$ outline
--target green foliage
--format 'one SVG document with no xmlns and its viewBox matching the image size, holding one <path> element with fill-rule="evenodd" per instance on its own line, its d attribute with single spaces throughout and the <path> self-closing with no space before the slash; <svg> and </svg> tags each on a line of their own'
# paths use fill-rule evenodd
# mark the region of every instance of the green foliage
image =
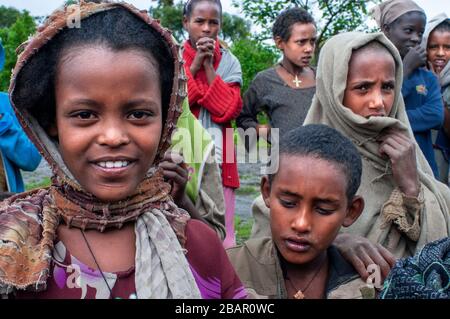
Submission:
<svg viewBox="0 0 450 319">
<path fill-rule="evenodd" d="M 185 32 L 183 28 L 182 20 L 183 16 L 183 4 L 184 3 L 180 2 L 175 5 L 167 5 L 163 3 L 155 7 L 151 7 L 149 10 L 150 15 L 154 18 L 160 20 L 161 24 L 165 27 L 169 29 L 173 32 L 173 36 L 177 39 L 178 42 L 182 42 L 185 37 Z"/>
<path fill-rule="evenodd" d="M 250 35 L 250 30 L 251 26 L 250 22 L 246 21 L 240 17 L 236 15 L 234 15 L 224 12 L 222 16 L 222 26 L 221 30 L 222 38 L 226 41 L 234 42 L 236 41 L 248 39 Z"/>
<path fill-rule="evenodd" d="M 232 53 L 237 57 L 241 64 L 243 76 L 243 86 L 240 92 L 244 93 L 247 89 L 251 81 L 253 80 L 257 73 L 274 65 L 278 57 L 278 52 L 275 48 L 260 43 L 259 41 L 251 39 L 246 39 L 233 42 L 231 49 Z"/>
<path fill-rule="evenodd" d="M 236 189 L 236 195 L 256 195 L 255 197 L 259 194 L 260 190 L 259 186 L 247 185 L 243 186 L 239 187 L 241 188 Z"/>
<path fill-rule="evenodd" d="M 45 177 L 44 179 L 39 182 L 36 182 L 30 183 L 25 186 L 26 190 L 27 191 L 40 188 L 44 188 L 50 186 L 51 184 L 51 180 L 49 177 Z"/>
<path fill-rule="evenodd" d="M 17 19 L 21 14 L 20 11 L 14 8 L 10 7 L 0 6 L 0 28 L 10 27 Z"/>
<path fill-rule="evenodd" d="M 6 59 L 4 68 L 0 75 L 0 91 L 7 91 L 8 89 L 11 75 L 11 71 L 14 67 L 17 59 L 16 51 L 15 51 L 18 46 L 28 39 L 29 36 L 35 32 L 36 26 L 34 19 L 29 14 L 27 11 L 23 11 L 14 23 L 9 27 L 0 28 L 0 38 L 5 51 Z"/>
<path fill-rule="evenodd" d="M 365 22 L 368 17 L 368 12 L 367 8 L 370 4 L 382 2 L 379 0 L 297 0 L 274 0 L 270 1 L 262 0 L 233 0 L 234 6 L 242 8 L 244 15 L 252 21 L 257 26 L 262 27 L 262 32 L 258 35 L 258 39 L 269 39 L 272 37 L 271 32 L 271 27 L 277 16 L 281 11 L 287 8 L 296 6 L 301 7 L 312 13 L 318 25 L 318 51 L 325 41 L 332 36 L 342 32 L 359 30 L 362 31 L 368 31 L 368 27 L 366 26 Z"/>
</svg>

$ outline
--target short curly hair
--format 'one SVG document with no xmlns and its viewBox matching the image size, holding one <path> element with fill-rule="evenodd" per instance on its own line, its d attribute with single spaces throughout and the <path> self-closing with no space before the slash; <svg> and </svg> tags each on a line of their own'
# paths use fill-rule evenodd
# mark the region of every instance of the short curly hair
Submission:
<svg viewBox="0 0 450 319">
<path fill-rule="evenodd" d="M 55 121 L 56 113 L 55 84 L 59 62 L 66 52 L 74 48 L 95 45 L 103 46 L 116 52 L 131 49 L 140 50 L 156 61 L 158 65 L 162 102 L 163 121 L 166 119 L 171 98 L 174 73 L 174 65 L 171 50 L 160 34 L 149 26 L 143 21 L 127 10 L 122 8 L 116 8 L 95 14 L 83 20 L 81 28 L 68 28 L 64 29 L 45 45 L 34 55 L 27 62 L 17 76 L 15 92 L 13 96 L 13 102 L 17 105 L 24 105 L 46 131 Z"/>
<path fill-rule="evenodd" d="M 361 183 L 362 167 L 362 159 L 356 147 L 351 140 L 335 129 L 322 124 L 308 124 L 310 125 L 301 126 L 284 134 L 279 143 L 279 155 L 307 156 L 327 161 L 341 169 L 346 177 L 347 183 L 346 195 L 348 200 L 351 201 L 355 195 Z M 276 173 L 268 176 L 270 184 L 275 179 Z"/>
<path fill-rule="evenodd" d="M 273 25 L 272 30 L 273 38 L 280 37 L 284 42 L 288 41 L 291 35 L 292 30 L 292 26 L 297 23 L 308 24 L 310 23 L 315 25 L 314 18 L 307 11 L 302 8 L 294 7 L 295 8 L 290 8 L 283 11 L 278 15 Z"/>
</svg>

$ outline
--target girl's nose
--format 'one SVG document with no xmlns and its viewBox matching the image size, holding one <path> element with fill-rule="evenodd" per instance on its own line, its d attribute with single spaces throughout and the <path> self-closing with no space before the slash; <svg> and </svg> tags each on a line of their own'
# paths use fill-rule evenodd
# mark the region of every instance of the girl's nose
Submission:
<svg viewBox="0 0 450 319">
<path fill-rule="evenodd" d="M 383 96 L 381 92 L 374 92 L 371 97 L 370 103 L 369 104 L 369 108 L 379 110 L 384 108 L 384 103 Z"/>
<path fill-rule="evenodd" d="M 105 146 L 116 148 L 127 144 L 130 142 L 130 138 L 126 132 L 121 126 L 117 124 L 111 123 L 111 125 L 105 125 L 102 130 L 98 137 L 98 144 Z"/>
<path fill-rule="evenodd" d="M 411 42 L 418 44 L 419 44 L 421 40 L 421 36 L 417 33 L 413 32 L 415 33 L 412 33 L 411 38 Z"/>
<path fill-rule="evenodd" d="M 314 51 L 314 44 L 309 43 L 309 44 L 306 45 L 305 50 L 306 53 L 310 53 Z"/>
<path fill-rule="evenodd" d="M 204 34 L 205 33 L 210 33 L 210 28 L 211 30 L 209 23 L 204 23 L 203 26 L 202 30 Z"/>
<path fill-rule="evenodd" d="M 443 46 L 439 46 L 439 48 L 437 54 L 437 55 L 441 57 L 444 56 L 445 56 L 445 51 Z"/>
</svg>

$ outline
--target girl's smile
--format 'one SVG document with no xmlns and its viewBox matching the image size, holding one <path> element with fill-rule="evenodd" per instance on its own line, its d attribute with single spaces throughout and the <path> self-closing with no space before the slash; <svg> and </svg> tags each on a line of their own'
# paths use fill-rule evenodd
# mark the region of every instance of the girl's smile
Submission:
<svg viewBox="0 0 450 319">
<path fill-rule="evenodd" d="M 76 48 L 63 55 L 58 66 L 55 89 L 56 101 L 56 124 L 49 133 L 58 137 L 60 150 L 64 161 L 70 171 L 85 190 L 103 201 L 109 202 L 121 200 L 133 194 L 153 163 L 158 148 L 162 130 L 161 92 L 159 74 L 152 57 L 138 50 L 115 51 L 101 45 L 88 47 Z"/>
</svg>

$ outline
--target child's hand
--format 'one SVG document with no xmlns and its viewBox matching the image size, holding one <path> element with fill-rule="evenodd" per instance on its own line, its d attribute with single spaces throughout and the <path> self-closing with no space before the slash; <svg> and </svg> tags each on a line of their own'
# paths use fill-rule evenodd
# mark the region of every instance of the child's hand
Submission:
<svg viewBox="0 0 450 319">
<path fill-rule="evenodd" d="M 213 65 L 213 60 L 215 44 L 215 40 L 210 38 L 205 37 L 199 39 L 196 44 L 197 52 L 193 62 L 190 69 L 192 75 L 194 75 L 200 70 L 202 66 Z"/>
<path fill-rule="evenodd" d="M 392 167 L 393 177 L 396 184 L 406 196 L 417 197 L 419 193 L 420 186 L 418 176 L 416 160 L 415 145 L 413 141 L 404 134 L 396 130 L 390 130 L 382 133 L 378 138 L 379 143 L 380 141 L 380 147 L 379 151 L 381 155 L 385 155 L 389 157 Z"/>
<path fill-rule="evenodd" d="M 369 275 L 368 269 L 369 265 L 374 264 L 379 266 L 381 271 L 381 276 L 383 281 L 388 275 L 391 269 L 395 264 L 396 260 L 393 254 L 389 252 L 386 248 L 379 244 L 374 244 L 366 238 L 360 236 L 342 233 L 338 235 L 333 243 L 338 249 L 343 256 L 355 269 L 363 280 L 367 279 Z"/>
<path fill-rule="evenodd" d="M 185 198 L 185 190 L 189 177 L 188 170 L 183 158 L 180 154 L 173 152 L 168 151 L 164 156 L 163 160 L 160 164 L 160 167 L 163 168 L 164 176 L 172 186 L 171 193 L 175 203 L 182 208 Z"/>
<path fill-rule="evenodd" d="M 427 57 L 426 50 L 420 46 L 418 44 L 417 46 L 410 48 L 410 49 L 403 59 L 404 73 L 404 77 L 407 78 L 415 70 L 420 67 L 426 66 Z"/>
</svg>

